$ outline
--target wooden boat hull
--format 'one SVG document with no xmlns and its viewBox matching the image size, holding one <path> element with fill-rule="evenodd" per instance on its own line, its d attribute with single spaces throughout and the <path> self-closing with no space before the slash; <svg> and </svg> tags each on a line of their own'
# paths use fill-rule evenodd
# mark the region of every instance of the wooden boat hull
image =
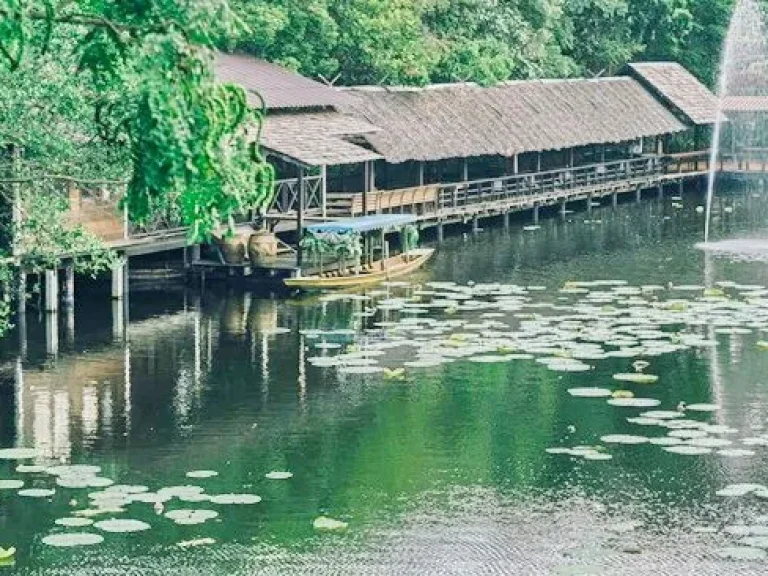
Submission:
<svg viewBox="0 0 768 576">
<path fill-rule="evenodd" d="M 390 258 L 387 262 L 385 269 L 381 269 L 381 262 L 374 263 L 372 266 L 374 270 L 358 274 L 343 276 L 311 276 L 286 279 L 285 283 L 288 287 L 307 290 L 338 289 L 374 285 L 386 281 L 405 276 L 417 270 L 427 262 L 434 253 L 435 249 L 423 248 L 410 251 L 410 259 L 406 262 L 403 255 Z"/>
</svg>

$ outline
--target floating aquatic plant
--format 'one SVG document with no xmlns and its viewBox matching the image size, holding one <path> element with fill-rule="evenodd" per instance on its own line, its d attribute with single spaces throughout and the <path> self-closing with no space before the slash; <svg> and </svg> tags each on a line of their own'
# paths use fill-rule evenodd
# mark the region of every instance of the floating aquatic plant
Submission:
<svg viewBox="0 0 768 576">
<path fill-rule="evenodd" d="M 316 518 L 313 522 L 313 526 L 315 530 L 329 532 L 339 532 L 347 530 L 348 526 L 348 523 L 324 516 Z"/>
<path fill-rule="evenodd" d="M 101 535 L 90 533 L 65 533 L 61 534 L 55 534 L 44 537 L 42 541 L 44 544 L 55 547 L 71 547 L 96 545 L 101 543 L 105 540 Z"/>
</svg>

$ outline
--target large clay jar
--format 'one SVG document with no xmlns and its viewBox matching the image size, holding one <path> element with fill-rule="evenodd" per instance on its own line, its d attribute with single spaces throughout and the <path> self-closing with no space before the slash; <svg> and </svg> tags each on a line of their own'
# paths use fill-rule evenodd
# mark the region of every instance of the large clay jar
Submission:
<svg viewBox="0 0 768 576">
<path fill-rule="evenodd" d="M 250 260 L 253 265 L 263 265 L 273 261 L 277 257 L 278 251 L 278 244 L 276 236 L 272 233 L 264 230 L 254 232 L 250 237 L 248 243 L 248 255 Z"/>
<path fill-rule="evenodd" d="M 220 250 L 225 263 L 236 265 L 244 263 L 247 251 L 246 240 L 243 236 L 235 235 L 236 236 L 229 237 L 217 238 L 216 242 Z"/>
</svg>

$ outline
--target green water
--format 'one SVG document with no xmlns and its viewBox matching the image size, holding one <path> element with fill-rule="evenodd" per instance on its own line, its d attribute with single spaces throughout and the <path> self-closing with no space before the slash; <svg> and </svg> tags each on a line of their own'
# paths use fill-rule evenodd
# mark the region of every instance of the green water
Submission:
<svg viewBox="0 0 768 576">
<path fill-rule="evenodd" d="M 134 534 L 105 534 L 104 544 L 60 550 L 41 543 L 51 533 L 98 530 L 57 528 L 53 521 L 87 505 L 87 494 L 98 489 L 59 489 L 52 499 L 33 500 L 0 490 L 0 545 L 18 548 L 16 565 L 0 571 L 23 574 L 190 573 L 449 573 L 452 563 L 458 573 L 525 573 L 502 563 L 492 570 L 481 562 L 463 566 L 462 552 L 451 558 L 450 536 L 467 515 L 473 517 L 480 558 L 520 546 L 497 539 L 500 525 L 483 524 L 490 518 L 531 509 L 575 513 L 596 506 L 602 520 L 642 520 L 649 535 L 683 535 L 696 525 L 722 525 L 763 512 L 758 501 L 725 501 L 714 492 L 732 482 L 767 482 L 768 448 L 756 447 L 755 457 L 678 456 L 652 446 L 618 447 L 609 462 L 588 462 L 546 454 L 546 447 L 596 443 L 603 434 L 639 432 L 625 420 L 636 413 L 567 395 L 568 387 L 611 385 L 611 374 L 627 371 L 631 360 L 616 358 L 596 362 L 590 373 L 555 373 L 532 361 L 485 365 L 460 361 L 432 370 L 412 370 L 402 383 L 379 376 L 341 375 L 306 362 L 315 353 L 301 329 L 351 328 L 358 334 L 381 317 L 360 317 L 361 302 L 327 302 L 315 297 L 290 299 L 237 292 L 222 287 L 201 293 L 181 288 L 131 296 L 127 341 L 113 340 L 109 301 L 100 293 L 80 300 L 73 335 L 62 319 L 61 351 L 55 360 L 45 358 L 43 319 L 29 315 L 27 359 L 16 361 L 16 334 L 4 342 L 6 363 L 0 387 L 0 447 L 33 446 L 45 451 L 40 463 L 84 463 L 102 466 L 101 475 L 123 484 L 143 484 L 152 489 L 194 483 L 210 493 L 255 493 L 264 499 L 257 505 L 186 504 L 219 511 L 219 519 L 197 526 L 177 526 L 147 505 L 132 504 L 122 516 L 150 522 L 152 530 Z M 768 286 L 768 263 L 711 257 L 693 247 L 704 230 L 695 195 L 681 208 L 655 201 L 543 220 L 540 230 L 524 232 L 521 221 L 508 230 L 490 225 L 479 235 L 449 234 L 432 263 L 412 281 L 496 282 L 549 288 L 537 298 L 557 302 L 559 287 L 572 280 L 621 279 L 633 284 L 712 284 L 719 279 Z M 653 373 L 663 376 L 659 385 L 642 387 L 639 393 L 662 401 L 662 408 L 673 409 L 680 402 L 715 402 L 723 409 L 706 419 L 737 428 L 745 435 L 763 433 L 768 423 L 768 353 L 757 349 L 755 333 L 720 337 L 717 349 L 694 349 L 652 358 Z M 768 235 L 766 202 L 748 193 L 726 196 L 714 225 L 718 238 Z M 50 476 L 15 473 L 16 461 L 0 461 L 0 479 L 24 479 L 29 487 L 52 487 Z M 414 561 L 387 567 L 388 544 L 407 533 Z M 311 522 L 323 514 L 350 524 L 342 535 L 316 533 Z M 177 542 L 206 537 L 217 540 L 212 546 L 182 550 Z M 218 471 L 218 477 L 202 480 L 185 478 L 187 470 Z M 288 481 L 264 478 L 273 469 L 293 472 Z M 430 535 L 447 534 L 440 545 Z M 703 557 L 711 542 L 701 541 Z"/>
</svg>

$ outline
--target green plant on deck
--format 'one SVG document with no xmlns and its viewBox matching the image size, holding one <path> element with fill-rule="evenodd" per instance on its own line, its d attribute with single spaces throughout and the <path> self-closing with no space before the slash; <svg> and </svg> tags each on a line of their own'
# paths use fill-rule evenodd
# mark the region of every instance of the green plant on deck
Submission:
<svg viewBox="0 0 768 576">
<path fill-rule="evenodd" d="M 407 225 L 403 230 L 403 245 L 404 250 L 409 251 L 413 250 L 418 248 L 419 242 L 420 237 L 419 232 L 417 227 L 413 225 Z"/>
<path fill-rule="evenodd" d="M 342 270 L 346 268 L 348 261 L 358 262 L 363 253 L 362 244 L 362 239 L 360 233 L 337 234 L 331 242 L 334 247 L 336 254 L 340 261 Z"/>
<path fill-rule="evenodd" d="M 333 253 L 333 247 L 323 235 L 315 234 L 308 230 L 300 242 L 300 246 L 305 253 L 316 263 L 318 264 L 321 272 L 323 266 L 324 256 Z"/>
</svg>

